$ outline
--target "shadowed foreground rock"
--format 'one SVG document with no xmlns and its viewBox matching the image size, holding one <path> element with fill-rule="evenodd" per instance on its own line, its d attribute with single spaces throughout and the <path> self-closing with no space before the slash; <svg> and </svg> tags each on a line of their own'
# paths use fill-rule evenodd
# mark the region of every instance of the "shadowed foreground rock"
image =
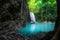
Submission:
<svg viewBox="0 0 60 40">
<path fill-rule="evenodd" d="M 16 26 L 15 28 L 16 25 L 14 21 L 9 21 L 11 22 L 0 23 L 0 40 L 24 40 L 24 37 L 20 36 L 22 35 L 16 34 L 15 29 L 16 31 Z"/>
</svg>

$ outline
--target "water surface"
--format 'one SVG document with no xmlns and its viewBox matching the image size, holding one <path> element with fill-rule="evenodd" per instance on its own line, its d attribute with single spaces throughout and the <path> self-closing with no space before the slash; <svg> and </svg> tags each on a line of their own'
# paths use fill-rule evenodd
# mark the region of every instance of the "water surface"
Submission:
<svg viewBox="0 0 60 40">
<path fill-rule="evenodd" d="M 35 35 L 41 32 L 47 32 L 54 31 L 55 23 L 49 22 L 44 22 L 46 23 L 42 22 L 38 22 L 34 24 L 28 23 L 27 23 L 25 27 L 17 29 L 17 33 L 18 33 L 25 36 Z"/>
</svg>

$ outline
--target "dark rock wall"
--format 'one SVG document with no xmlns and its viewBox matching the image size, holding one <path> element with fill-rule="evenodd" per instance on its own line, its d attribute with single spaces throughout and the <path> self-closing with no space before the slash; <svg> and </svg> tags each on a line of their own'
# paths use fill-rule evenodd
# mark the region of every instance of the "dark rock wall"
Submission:
<svg viewBox="0 0 60 40">
<path fill-rule="evenodd" d="M 24 37 L 23 37 L 15 32 L 17 28 L 22 27 L 20 26 L 25 26 L 25 25 L 27 21 L 25 20 L 27 20 L 28 10 L 26 2 L 26 0 L 0 0 L 0 40 L 25 40 Z"/>
</svg>

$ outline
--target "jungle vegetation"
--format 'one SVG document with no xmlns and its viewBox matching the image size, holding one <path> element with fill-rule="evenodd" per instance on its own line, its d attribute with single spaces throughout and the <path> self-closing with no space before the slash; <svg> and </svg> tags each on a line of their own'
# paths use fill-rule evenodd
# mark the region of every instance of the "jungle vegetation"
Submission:
<svg viewBox="0 0 60 40">
<path fill-rule="evenodd" d="M 57 5 L 56 0 L 27 0 L 28 8 L 29 6 L 29 11 L 31 11 L 35 14 L 37 22 L 38 21 L 47 21 L 45 20 L 49 21 L 52 21 L 53 23 L 56 19 L 57 15 Z"/>
</svg>

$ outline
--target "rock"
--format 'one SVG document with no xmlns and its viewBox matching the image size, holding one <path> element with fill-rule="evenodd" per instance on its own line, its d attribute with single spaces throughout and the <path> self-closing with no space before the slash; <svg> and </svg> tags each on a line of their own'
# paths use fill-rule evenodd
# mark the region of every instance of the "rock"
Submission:
<svg viewBox="0 0 60 40">
<path fill-rule="evenodd" d="M 21 36 L 22 35 L 16 34 L 15 30 L 16 32 L 16 26 L 15 28 L 16 25 L 14 21 L 8 21 L 10 22 L 5 22 L 0 24 L 1 25 L 0 28 L 0 40 L 21 40 L 19 39 L 23 40 L 25 38 Z"/>
</svg>

